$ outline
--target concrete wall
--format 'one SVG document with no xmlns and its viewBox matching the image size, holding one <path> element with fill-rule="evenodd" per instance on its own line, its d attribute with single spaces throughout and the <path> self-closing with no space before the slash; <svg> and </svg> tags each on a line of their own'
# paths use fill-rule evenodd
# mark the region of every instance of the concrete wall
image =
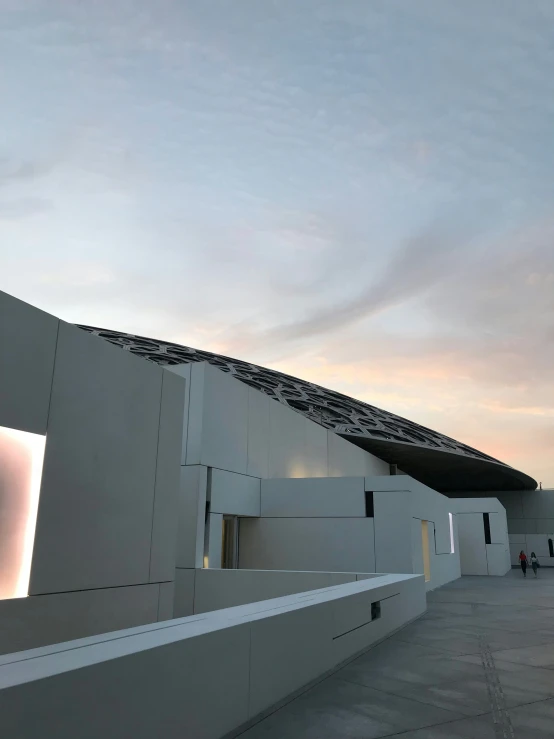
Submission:
<svg viewBox="0 0 554 739">
<path fill-rule="evenodd" d="M 261 488 L 260 479 L 253 477 L 216 469 L 212 469 L 210 485 L 210 512 L 241 516 L 260 516 L 260 500 Z"/>
<path fill-rule="evenodd" d="M 421 577 L 390 576 L 345 584 L 305 594 L 300 594 L 175 621 L 162 625 L 142 627 L 5 658 L 0 665 L 0 711 L 3 734 L 20 739 L 33 739 L 44 734 L 44 727 L 55 727 L 56 739 L 98 739 L 110 736 L 131 736 L 135 739 L 172 738 L 218 739 L 235 731 L 293 693 L 327 673 L 425 612 L 425 593 Z M 371 621 L 371 603 L 381 603 L 381 617 Z"/>
<path fill-rule="evenodd" d="M 460 564 L 456 525 L 453 520 L 454 552 L 451 551 L 451 537 L 450 514 L 453 510 L 452 500 L 406 475 L 396 476 L 374 476 L 365 478 L 365 490 L 373 492 L 375 516 L 375 536 L 376 570 L 383 572 L 403 572 L 423 573 L 422 521 L 428 521 L 428 543 L 431 579 L 427 583 L 427 590 L 434 589 L 460 577 Z"/>
<path fill-rule="evenodd" d="M 215 513 L 247 517 L 260 516 L 261 507 L 261 479 L 266 478 L 323 478 L 350 475 L 362 478 L 367 474 L 388 474 L 389 465 L 229 375 L 205 362 L 167 368 L 187 381 L 183 410 L 185 429 L 183 435 L 177 568 L 181 570 L 201 567 L 204 562 L 216 567 L 220 564 L 221 527 Z M 367 569 L 373 562 L 372 523 L 359 524 L 359 537 L 364 537 L 364 549 L 370 549 L 354 569 Z M 313 556 L 298 564 L 299 569 L 331 570 L 329 557 L 317 564 Z M 336 557 L 335 567 L 348 570 L 354 561 L 347 551 Z M 314 524 L 313 536 L 320 540 L 327 535 Z M 252 522 L 242 521 L 243 531 L 248 531 Z M 182 580 L 188 576 L 182 572 L 179 576 Z"/>
<path fill-rule="evenodd" d="M 421 520 L 429 521 L 428 527 L 431 579 L 427 584 L 428 590 L 460 577 L 459 552 L 451 552 L 450 513 L 452 509 L 451 500 L 407 476 L 372 476 L 362 477 L 264 480 L 261 484 L 261 519 L 240 522 L 240 567 L 250 569 L 306 570 L 423 573 Z M 366 517 L 366 491 L 373 494 L 374 518 Z M 454 524 L 454 539 L 457 535 Z"/>
<path fill-rule="evenodd" d="M 88 634 L 157 618 L 162 583 L 173 581 L 175 568 L 176 514 L 185 383 L 175 375 L 0 292 L 0 345 L 7 349 L 0 353 L 0 425 L 46 435 L 46 440 L 28 597 L 14 602 L 0 601 L 0 643 L 3 650 L 50 643 L 63 637 Z M 164 587 L 164 604 L 169 591 Z"/>
<path fill-rule="evenodd" d="M 261 516 L 266 518 L 325 517 L 366 517 L 364 477 L 350 477 L 348 478 L 334 478 L 288 479 L 262 480 L 261 485 Z"/>
<path fill-rule="evenodd" d="M 205 466 L 258 478 L 351 476 L 362 476 L 370 474 L 388 474 L 388 464 L 337 436 L 292 410 L 205 362 L 168 368 L 173 372 L 190 378 L 190 394 L 185 409 L 187 421 L 186 441 L 181 464 Z"/>
<path fill-rule="evenodd" d="M 518 556 L 522 548 L 528 555 L 534 550 L 540 559 L 541 566 L 545 567 L 554 566 L 554 557 L 550 556 L 548 540 L 554 540 L 554 489 L 549 489 L 530 491 L 491 491 L 488 496 L 498 499 L 506 511 L 512 566 L 519 566 Z M 471 493 L 460 492 L 455 495 L 471 497 Z"/>
<path fill-rule="evenodd" d="M 365 573 L 309 572 L 232 569 L 210 569 L 194 569 L 192 578 L 188 577 L 178 581 L 176 585 L 174 618 L 179 618 L 187 616 L 256 602 L 365 579 L 378 577 L 380 575 Z"/>
<path fill-rule="evenodd" d="M 375 572 L 374 534 L 373 519 L 369 518 L 263 518 L 242 520 L 240 526 L 239 567 L 244 569 L 293 570 L 305 570 L 347 572 L 352 571 Z"/>
<path fill-rule="evenodd" d="M 510 569 L 510 548 L 508 536 L 508 528 L 505 507 L 495 498 L 467 498 L 463 499 L 451 499 L 455 511 L 459 530 L 461 571 L 463 575 L 479 575 L 504 576 Z M 483 513 L 488 513 L 491 538 L 491 544 L 486 544 Z"/>
</svg>

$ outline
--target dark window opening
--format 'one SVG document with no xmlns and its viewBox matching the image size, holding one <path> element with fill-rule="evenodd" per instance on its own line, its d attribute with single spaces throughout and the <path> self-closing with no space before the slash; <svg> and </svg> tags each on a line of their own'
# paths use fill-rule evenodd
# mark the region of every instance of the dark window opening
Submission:
<svg viewBox="0 0 554 739">
<path fill-rule="evenodd" d="M 371 620 L 373 621 L 380 618 L 381 616 L 381 605 L 379 601 L 377 602 L 373 602 L 371 605 Z"/>
<path fill-rule="evenodd" d="M 365 505 L 366 517 L 374 518 L 374 494 L 370 491 L 365 491 Z"/>
<path fill-rule="evenodd" d="M 489 513 L 483 513 L 484 530 L 485 536 L 485 543 L 487 544 L 491 544 L 491 540 L 490 521 Z"/>
<path fill-rule="evenodd" d="M 550 557 L 554 557 L 554 546 L 553 541 L 550 537 L 548 540 L 549 551 Z"/>
</svg>

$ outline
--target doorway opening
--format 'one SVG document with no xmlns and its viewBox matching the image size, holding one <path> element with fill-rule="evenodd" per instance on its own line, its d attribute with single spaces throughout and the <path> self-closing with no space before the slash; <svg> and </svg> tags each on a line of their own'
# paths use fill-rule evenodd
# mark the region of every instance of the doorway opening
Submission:
<svg viewBox="0 0 554 739">
<path fill-rule="evenodd" d="M 429 543 L 428 522 L 427 520 L 421 520 L 422 540 L 422 546 L 423 558 L 425 581 L 427 582 L 431 581 L 430 559 Z"/>
<path fill-rule="evenodd" d="M 235 516 L 223 516 L 221 567 L 223 569 L 238 569 L 239 518 Z"/>
</svg>

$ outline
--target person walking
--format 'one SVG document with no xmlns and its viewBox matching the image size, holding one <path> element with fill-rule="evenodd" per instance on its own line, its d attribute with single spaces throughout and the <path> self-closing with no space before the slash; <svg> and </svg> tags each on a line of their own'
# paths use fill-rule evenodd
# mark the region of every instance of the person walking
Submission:
<svg viewBox="0 0 554 739">
<path fill-rule="evenodd" d="M 524 551 L 522 549 L 519 556 L 520 565 L 524 576 L 525 578 L 526 576 L 526 571 L 528 562 L 527 557 Z"/>
<path fill-rule="evenodd" d="M 531 554 L 531 564 L 534 574 L 535 577 L 537 577 L 537 572 L 540 565 L 537 557 L 534 551 Z"/>
</svg>

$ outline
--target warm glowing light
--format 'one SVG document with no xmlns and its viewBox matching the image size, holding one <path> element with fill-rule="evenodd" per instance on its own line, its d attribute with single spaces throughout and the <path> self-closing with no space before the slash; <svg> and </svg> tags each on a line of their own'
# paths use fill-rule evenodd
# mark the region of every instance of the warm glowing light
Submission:
<svg viewBox="0 0 554 739">
<path fill-rule="evenodd" d="M 27 597 L 28 591 L 37 517 L 45 444 L 45 437 L 36 434 L 0 427 L 0 509 L 2 513 L 0 520 L 0 599 Z"/>
<path fill-rule="evenodd" d="M 203 567 L 205 568 L 209 568 L 209 559 L 207 555 L 205 555 L 203 559 Z"/>
<path fill-rule="evenodd" d="M 427 520 L 421 520 L 422 542 L 422 549 L 425 581 L 430 583 L 431 577 L 430 555 L 429 542 L 429 529 Z"/>
<path fill-rule="evenodd" d="M 450 536 L 451 550 L 451 554 L 455 553 L 454 536 L 453 515 L 452 513 L 449 513 Z"/>
</svg>

